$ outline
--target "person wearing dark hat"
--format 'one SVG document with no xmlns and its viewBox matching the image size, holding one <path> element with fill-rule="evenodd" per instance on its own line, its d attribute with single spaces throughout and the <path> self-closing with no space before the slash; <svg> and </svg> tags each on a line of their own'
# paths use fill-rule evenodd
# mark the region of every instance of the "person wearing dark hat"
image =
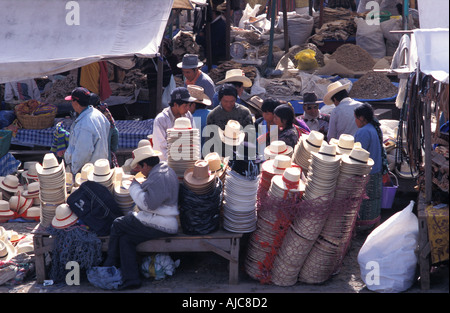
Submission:
<svg viewBox="0 0 450 313">
<path fill-rule="evenodd" d="M 70 170 L 74 175 L 79 172 L 86 163 L 94 163 L 99 159 L 109 159 L 109 145 L 110 123 L 106 117 L 98 110 L 93 107 L 90 103 L 91 99 L 91 92 L 85 88 L 81 87 L 77 87 L 72 91 L 71 95 L 66 97 L 65 100 L 71 101 L 74 111 L 79 115 L 72 124 L 70 130 L 69 144 L 64 154 L 65 163 L 70 167 Z"/>
<path fill-rule="evenodd" d="M 180 117 L 186 117 L 190 119 L 192 125 L 194 125 L 193 116 L 189 110 L 190 104 L 196 100 L 196 98 L 192 98 L 187 88 L 183 87 L 176 87 L 171 94 L 171 100 L 168 107 L 162 110 L 155 118 L 153 126 L 153 145 L 154 149 L 159 151 L 163 154 L 160 156 L 160 160 L 167 161 L 167 129 L 172 128 L 174 125 L 176 119 Z"/>
<path fill-rule="evenodd" d="M 316 94 L 312 92 L 313 93 L 305 93 L 303 96 L 303 106 L 304 114 L 300 117 L 308 126 L 310 130 L 320 131 L 324 135 L 326 141 L 327 132 L 328 132 L 329 121 L 330 115 L 319 112 L 319 104 L 322 102 L 317 100 Z"/>
<path fill-rule="evenodd" d="M 177 67 L 181 69 L 185 79 L 184 84 L 185 88 L 189 85 L 195 85 L 203 87 L 205 94 L 211 99 L 213 98 L 215 91 L 215 85 L 213 81 L 207 74 L 202 72 L 200 68 L 203 66 L 203 62 L 200 61 L 197 55 L 193 54 L 185 54 L 183 57 L 182 62 L 178 63 Z"/>
</svg>

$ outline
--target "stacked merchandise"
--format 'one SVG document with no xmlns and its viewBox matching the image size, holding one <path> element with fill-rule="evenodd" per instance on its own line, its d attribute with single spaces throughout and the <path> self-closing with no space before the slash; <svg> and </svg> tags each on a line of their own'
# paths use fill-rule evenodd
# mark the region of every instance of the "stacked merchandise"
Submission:
<svg viewBox="0 0 450 313">
<path fill-rule="evenodd" d="M 88 180 L 96 182 L 104 186 L 113 194 L 114 192 L 114 170 L 111 169 L 109 161 L 106 159 L 100 159 L 95 161 L 93 170 L 88 175 Z"/>
<path fill-rule="evenodd" d="M 302 169 L 302 171 L 306 177 L 310 165 L 311 153 L 318 152 L 322 144 L 324 139 L 324 135 L 317 131 L 311 131 L 309 135 L 305 136 L 305 135 L 301 136 L 300 139 L 294 148 L 294 151 L 292 156 L 292 160 L 295 164 L 299 165 Z"/>
</svg>

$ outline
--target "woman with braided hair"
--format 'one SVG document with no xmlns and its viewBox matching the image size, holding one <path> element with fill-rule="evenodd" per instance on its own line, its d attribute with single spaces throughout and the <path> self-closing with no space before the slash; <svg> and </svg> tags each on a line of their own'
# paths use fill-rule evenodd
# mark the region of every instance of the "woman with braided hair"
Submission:
<svg viewBox="0 0 450 313">
<path fill-rule="evenodd" d="M 383 144 L 383 138 L 379 121 L 375 118 L 372 106 L 366 102 L 354 109 L 355 121 L 358 129 L 355 135 L 355 142 L 360 142 L 363 149 L 370 151 L 370 158 L 374 159 L 374 164 L 370 173 L 370 177 L 366 187 L 366 193 L 369 199 L 363 200 L 359 212 L 359 217 L 357 221 L 357 225 L 360 230 L 368 230 L 379 225 L 380 221 L 381 206 L 382 180 L 384 174 L 388 173 L 388 166 L 386 154 Z"/>
</svg>

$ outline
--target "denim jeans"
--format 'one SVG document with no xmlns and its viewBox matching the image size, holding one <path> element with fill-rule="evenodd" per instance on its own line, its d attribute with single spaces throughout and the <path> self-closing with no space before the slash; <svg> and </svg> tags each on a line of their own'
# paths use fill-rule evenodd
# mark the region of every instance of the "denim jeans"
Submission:
<svg viewBox="0 0 450 313">
<path fill-rule="evenodd" d="M 140 282 L 139 268 L 136 251 L 136 246 L 140 243 L 152 239 L 171 235 L 161 231 L 147 226 L 141 223 L 132 213 L 115 219 L 112 225 L 110 234 L 107 258 L 103 266 L 115 266 L 121 269 L 123 281 L 124 285 L 128 282 L 132 283 L 136 283 Z"/>
</svg>

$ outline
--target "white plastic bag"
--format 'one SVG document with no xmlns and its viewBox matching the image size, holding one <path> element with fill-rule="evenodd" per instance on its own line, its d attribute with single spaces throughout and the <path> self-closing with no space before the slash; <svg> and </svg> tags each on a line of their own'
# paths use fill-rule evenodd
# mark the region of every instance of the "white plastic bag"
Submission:
<svg viewBox="0 0 450 313">
<path fill-rule="evenodd" d="M 417 259 L 415 252 L 418 242 L 418 234 L 419 230 L 417 217 L 412 211 L 415 201 L 411 201 L 409 205 L 401 211 L 396 213 L 370 233 L 360 250 L 358 254 L 358 262 L 360 266 L 361 277 L 369 290 L 386 293 L 394 293 L 404 291 L 411 287 L 414 282 Z"/>
<path fill-rule="evenodd" d="M 355 18 L 355 22 L 357 26 L 356 37 L 356 44 L 365 50 L 374 58 L 378 59 L 382 58 L 386 56 L 386 47 L 382 30 L 380 25 L 372 24 L 374 25 L 369 24 L 365 19 L 361 18 Z"/>
</svg>

